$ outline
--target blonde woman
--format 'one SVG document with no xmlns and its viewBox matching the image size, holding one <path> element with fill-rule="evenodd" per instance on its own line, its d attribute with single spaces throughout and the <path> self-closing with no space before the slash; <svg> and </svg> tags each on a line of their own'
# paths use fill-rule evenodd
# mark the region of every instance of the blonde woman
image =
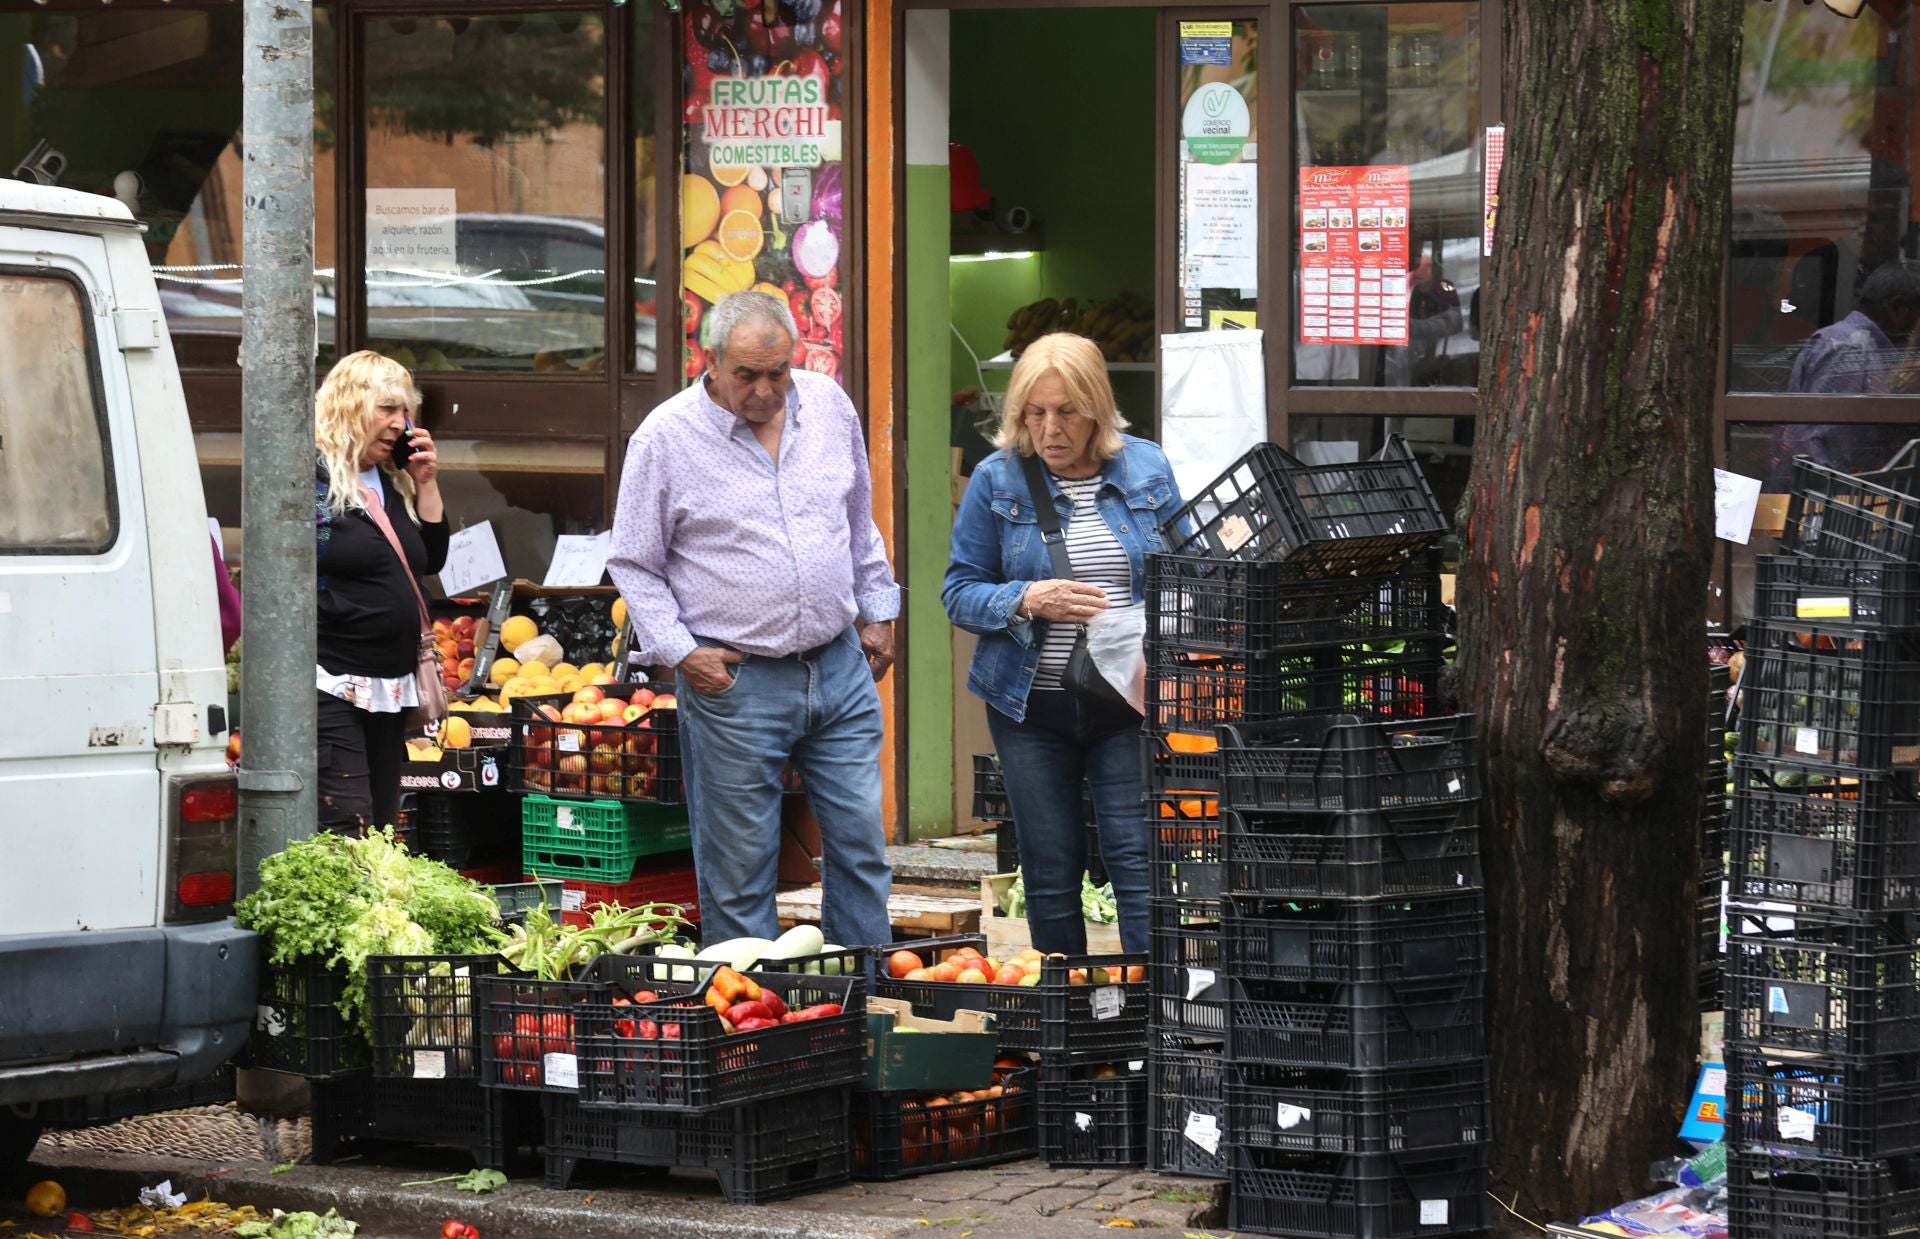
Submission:
<svg viewBox="0 0 1920 1239">
<path fill-rule="evenodd" d="M 316 395 L 317 688 L 320 827 L 346 831 L 391 823 L 396 815 L 404 756 L 403 711 L 417 702 L 414 680 L 421 630 L 418 578 L 438 572 L 445 561 L 450 534 L 437 481 L 437 456 L 431 436 L 412 422 L 422 400 L 407 369 L 376 352 L 360 351 L 338 361 Z M 397 555 L 389 531 L 406 558 Z"/>
<path fill-rule="evenodd" d="M 1010 376 L 994 452 L 975 469 L 956 516 L 942 600 L 953 623 L 979 636 L 968 687 L 985 701 L 1013 815 L 1034 946 L 1046 952 L 1085 952 L 1080 890 L 1087 857 L 1081 786 L 1084 777 L 1092 789 L 1101 856 L 1114 886 L 1125 950 L 1146 951 L 1149 866 L 1138 714 L 1124 706 L 1106 707 L 1065 689 L 1061 677 L 1081 626 L 1109 606 L 1144 601 L 1146 553 L 1166 549 L 1159 525 L 1181 505 L 1170 465 L 1157 444 L 1124 434 L 1100 349 L 1084 337 L 1058 332 L 1026 348 Z M 1059 519 L 1073 579 L 1057 577 L 1036 516 L 1035 499 L 1052 504 Z M 1028 479 L 1027 460 L 1038 459 L 1046 495 L 1037 497 Z"/>
</svg>

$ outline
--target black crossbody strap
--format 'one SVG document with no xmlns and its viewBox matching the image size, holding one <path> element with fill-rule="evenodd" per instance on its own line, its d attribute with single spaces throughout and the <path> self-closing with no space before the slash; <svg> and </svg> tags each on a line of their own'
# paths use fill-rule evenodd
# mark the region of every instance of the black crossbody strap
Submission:
<svg viewBox="0 0 1920 1239">
<path fill-rule="evenodd" d="M 1064 534 L 1046 481 L 1042 464 L 1036 456 L 1022 456 L 1022 464 L 1044 543 L 1048 546 L 1056 578 L 1067 580 L 1074 579 L 1074 574 L 1064 541 Z"/>
</svg>

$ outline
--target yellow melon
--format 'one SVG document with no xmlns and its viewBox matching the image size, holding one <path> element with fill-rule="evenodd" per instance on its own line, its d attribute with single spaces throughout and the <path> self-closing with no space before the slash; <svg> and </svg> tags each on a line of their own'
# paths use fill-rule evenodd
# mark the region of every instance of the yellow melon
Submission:
<svg viewBox="0 0 1920 1239">
<path fill-rule="evenodd" d="M 692 248 L 710 236 L 721 217 L 718 193 L 711 181 L 700 175 L 690 173 L 683 176 L 681 218 L 684 249 Z"/>
<path fill-rule="evenodd" d="M 508 618 L 502 625 L 500 631 L 501 642 L 506 649 L 513 650 L 528 641 L 532 640 L 539 635 L 538 627 L 534 620 L 526 616 L 516 615 Z"/>
</svg>

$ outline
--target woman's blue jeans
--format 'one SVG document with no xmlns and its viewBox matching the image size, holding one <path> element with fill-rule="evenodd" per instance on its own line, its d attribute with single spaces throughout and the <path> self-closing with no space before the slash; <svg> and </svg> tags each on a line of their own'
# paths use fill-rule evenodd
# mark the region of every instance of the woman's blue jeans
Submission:
<svg viewBox="0 0 1920 1239">
<path fill-rule="evenodd" d="M 1087 859 L 1082 780 L 1090 784 L 1099 833 L 1099 849 L 1114 889 L 1123 947 L 1131 953 L 1148 950 L 1149 850 L 1138 714 L 1109 714 L 1083 705 L 1078 695 L 1062 690 L 1033 690 L 1028 696 L 1025 721 L 1017 722 L 990 707 L 987 714 L 1014 820 L 1033 946 L 1044 952 L 1086 953 L 1086 936 L 1080 896 Z"/>
</svg>

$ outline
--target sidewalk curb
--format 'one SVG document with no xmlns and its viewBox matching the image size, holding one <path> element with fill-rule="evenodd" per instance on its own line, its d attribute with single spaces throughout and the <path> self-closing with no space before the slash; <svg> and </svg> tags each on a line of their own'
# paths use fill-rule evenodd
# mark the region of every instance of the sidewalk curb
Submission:
<svg viewBox="0 0 1920 1239">
<path fill-rule="evenodd" d="M 136 1200 L 140 1189 L 170 1178 L 174 1190 L 196 1200 L 208 1196 L 234 1205 L 251 1204 L 264 1212 L 274 1207 L 289 1211 L 338 1209 L 370 1235 L 435 1236 L 444 1219 L 457 1217 L 500 1239 L 629 1239 L 643 1218 L 649 1239 L 870 1239 L 925 1230 L 897 1217 L 830 1214 L 778 1206 L 732 1206 L 715 1197 L 675 1198 L 663 1176 L 652 1191 L 620 1186 L 556 1191 L 525 1181 L 513 1182 L 481 1197 L 457 1191 L 449 1184 L 401 1189 L 397 1184 L 436 1173 L 357 1164 L 346 1166 L 298 1165 L 278 1175 L 265 1165 L 196 1164 L 132 1155 L 93 1153 L 84 1157 L 41 1151 L 34 1164 L 48 1176 L 62 1183 L 70 1199 L 126 1204 Z"/>
</svg>

